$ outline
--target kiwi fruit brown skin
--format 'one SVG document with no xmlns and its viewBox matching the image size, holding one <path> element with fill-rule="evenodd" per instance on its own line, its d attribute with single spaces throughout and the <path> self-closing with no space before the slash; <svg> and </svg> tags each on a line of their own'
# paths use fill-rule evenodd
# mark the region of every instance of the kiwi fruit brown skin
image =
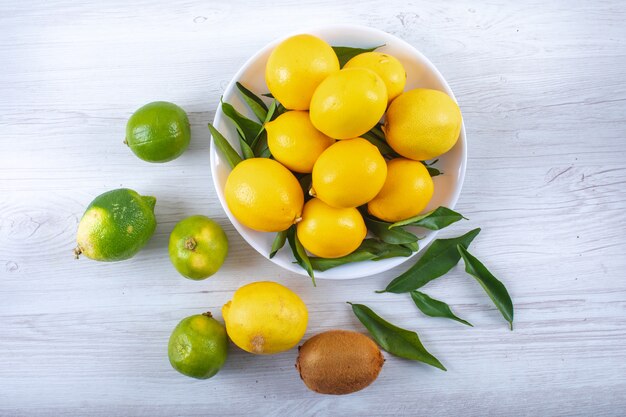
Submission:
<svg viewBox="0 0 626 417">
<path fill-rule="evenodd" d="M 331 330 L 316 335 L 307 340 L 299 349 L 299 354 L 295 365 L 306 386 L 313 391 L 324 394 L 342 395 L 358 391 L 370 385 L 378 376 L 384 363 L 384 358 L 378 346 L 368 337 L 358 332 L 342 330 Z"/>
</svg>

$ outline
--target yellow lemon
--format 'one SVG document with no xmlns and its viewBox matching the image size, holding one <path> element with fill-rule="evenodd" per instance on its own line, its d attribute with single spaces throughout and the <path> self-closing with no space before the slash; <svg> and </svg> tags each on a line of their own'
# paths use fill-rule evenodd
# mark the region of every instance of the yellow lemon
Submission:
<svg viewBox="0 0 626 417">
<path fill-rule="evenodd" d="M 265 124 L 268 146 L 274 158 L 292 171 L 303 173 L 310 173 L 316 160 L 325 149 L 332 145 L 336 141 L 317 130 L 311 123 L 308 111 L 289 111 L 282 114 L 273 121 Z"/>
<path fill-rule="evenodd" d="M 387 175 L 385 183 L 379 194 L 367 204 L 369 213 L 384 221 L 395 222 L 418 215 L 427 205 L 432 197 L 434 190 L 433 180 L 422 162 L 401 158 L 396 158 L 387 162 Z"/>
<path fill-rule="evenodd" d="M 383 81 L 387 89 L 388 103 L 401 94 L 405 86 L 407 77 L 405 69 L 400 61 L 396 58 L 390 55 L 378 52 L 367 52 L 358 55 L 349 60 L 344 66 L 344 68 L 367 68 L 375 72 Z"/>
<path fill-rule="evenodd" d="M 307 34 L 301 34 L 289 38 L 280 43 L 271 53 L 266 64 L 265 75 L 266 82 L 270 92 L 286 109 L 301 110 L 307 110 L 316 87 L 330 74 L 340 69 L 338 58 L 330 45 L 321 39 Z"/>
<path fill-rule="evenodd" d="M 365 133 L 374 127 L 382 117 L 387 106 L 387 91 L 384 82 L 375 72 L 365 68 L 347 68 L 329 75 L 316 89 L 311 100 L 310 115 L 312 123 L 318 130 L 335 139 L 347 139 L 357 137 Z"/>
<path fill-rule="evenodd" d="M 456 102 L 446 94 L 440 91 L 428 89 L 414 89 L 400 95 L 390 104 L 383 129 L 388 143 L 394 150 L 404 157 L 415 160 L 426 160 L 434 158 L 446 152 L 452 148 L 458 139 L 462 123 L 462 118 L 460 110 Z"/>
<path fill-rule="evenodd" d="M 308 201 L 304 207 L 302 219 L 297 226 L 297 235 L 305 249 L 317 256 L 325 258 L 336 258 L 347 255 L 359 247 L 366 235 L 367 231 L 363 218 L 356 208 L 335 208 L 328 205 L 319 199 L 315 198 Z"/>
<path fill-rule="evenodd" d="M 232 299 L 222 307 L 222 313 L 228 335 L 237 346 L 248 352 L 258 354 L 272 354 L 284 351 L 292 348 L 300 341 L 306 331 L 308 320 L 308 314 L 306 306 L 299 296 L 286 287 L 274 282 L 255 282 L 239 288 L 233 295 Z"/>
<path fill-rule="evenodd" d="M 246 226 L 258 231 L 273 232 L 285 230 L 299 221 L 304 201 L 303 191 L 298 181 L 292 173 L 278 162 L 267 158 L 252 158 L 240 162 L 228 176 L 224 191 L 225 197 L 228 207 L 236 219 Z"/>
<path fill-rule="evenodd" d="M 377 195 L 383 186 L 387 173 L 387 167 L 384 159 L 377 148 L 365 139 L 357 138 L 336 142 L 324 151 L 315 163 L 312 174 L 312 188 L 310 194 L 318 197 L 328 205 L 339 208 L 357 207 L 368 202 Z"/>
</svg>

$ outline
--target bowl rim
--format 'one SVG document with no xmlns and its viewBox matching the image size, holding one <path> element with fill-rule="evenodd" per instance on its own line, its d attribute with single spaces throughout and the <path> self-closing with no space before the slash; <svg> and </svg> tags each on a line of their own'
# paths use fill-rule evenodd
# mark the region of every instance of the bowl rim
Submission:
<svg viewBox="0 0 626 417">
<path fill-rule="evenodd" d="M 352 24 L 331 24 L 306 27 L 301 30 L 293 31 L 278 37 L 266 44 L 244 62 L 227 84 L 221 97 L 231 96 L 236 87 L 236 83 L 254 62 L 285 39 L 295 35 L 308 33 L 315 34 L 320 32 L 363 31 L 383 37 L 389 37 L 416 56 L 436 78 L 441 85 L 443 91 L 447 94 L 458 104 L 456 97 L 446 80 L 434 64 L 416 48 L 404 40 L 390 33 L 364 25 Z M 400 265 L 417 255 L 435 239 L 439 231 L 428 231 L 427 236 L 420 240 L 419 250 L 406 257 L 398 257 L 377 261 L 363 261 L 352 264 L 347 264 L 328 271 L 315 271 L 315 278 L 337 280 L 362 278 L 381 273 Z M 217 167 L 216 158 L 223 159 L 216 147 L 211 134 L 209 151 L 212 182 L 220 203 L 230 222 L 244 240 L 249 245 L 266 259 L 286 270 L 308 277 L 307 272 L 297 264 L 284 264 L 276 259 L 269 259 L 269 253 L 263 253 L 255 244 L 251 243 L 244 231 L 244 227 L 233 216 L 226 204 L 224 194 L 221 186 L 218 182 L 216 173 Z M 458 170 L 455 189 L 450 194 L 448 207 L 454 209 L 460 196 L 465 180 L 467 162 L 468 146 L 464 119 L 463 117 L 458 141 L 461 145 L 460 165 Z M 387 264 L 387 268 L 360 268 L 361 272 L 339 276 L 329 271 L 345 270 L 356 265 L 371 264 L 380 262 Z M 217 128 L 225 116 L 218 105 L 212 124 Z"/>
</svg>

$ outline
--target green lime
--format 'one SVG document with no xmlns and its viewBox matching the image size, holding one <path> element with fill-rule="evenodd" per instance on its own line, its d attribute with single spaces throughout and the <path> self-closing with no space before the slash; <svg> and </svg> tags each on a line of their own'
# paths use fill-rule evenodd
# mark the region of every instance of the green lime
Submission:
<svg viewBox="0 0 626 417">
<path fill-rule="evenodd" d="M 190 126 L 188 118 L 184 110 L 173 103 L 160 101 L 147 104 L 136 111 L 129 119 L 126 128 L 126 138 L 125 143 L 130 147 L 134 154 L 144 161 L 153 162 L 165 162 L 173 160 L 182 154 L 188 147 L 190 140 Z"/>
<path fill-rule="evenodd" d="M 83 254 L 89 258 L 100 261 L 118 261 L 128 259 L 135 255 L 147 242 L 155 231 L 156 221 L 154 214 L 155 198 L 150 196 L 142 196 L 130 189 L 116 189 L 100 195 L 93 200 L 87 208 L 78 226 L 76 256 Z"/>
<path fill-rule="evenodd" d="M 228 351 L 228 340 L 225 327 L 208 313 L 186 317 L 180 322 L 173 331 L 170 337 L 168 347 L 168 356 L 172 367 L 184 375 L 200 379 L 208 379 L 215 375 L 222 367 L 227 359 Z"/>
<path fill-rule="evenodd" d="M 194 215 L 179 222 L 174 228 L 170 235 L 169 244 L 169 255 L 172 263 L 179 273 L 189 279 L 198 280 L 204 279 L 216 273 L 222 265 L 228 253 L 228 242 L 227 237 L 219 224 L 205 216 L 199 215 Z"/>
</svg>

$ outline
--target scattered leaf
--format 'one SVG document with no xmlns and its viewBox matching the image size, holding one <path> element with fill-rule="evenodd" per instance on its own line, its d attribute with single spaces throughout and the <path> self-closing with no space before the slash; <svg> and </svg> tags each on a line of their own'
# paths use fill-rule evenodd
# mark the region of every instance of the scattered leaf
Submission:
<svg viewBox="0 0 626 417">
<path fill-rule="evenodd" d="M 459 237 L 448 239 L 439 239 L 435 240 L 416 263 L 405 272 L 390 282 L 386 289 L 378 292 L 382 292 L 403 293 L 415 290 L 423 286 L 429 282 L 445 274 L 459 262 L 461 256 L 456 248 L 458 244 L 467 248 L 480 231 L 479 227 Z"/>
<path fill-rule="evenodd" d="M 473 325 L 465 320 L 461 319 L 452 312 L 448 304 L 439 300 L 434 299 L 429 296 L 428 295 L 418 291 L 412 291 L 410 294 L 416 306 L 426 315 L 432 317 L 439 317 L 446 318 L 457 321 L 468 326 L 473 327 Z"/>
<path fill-rule="evenodd" d="M 351 305 L 354 313 L 376 341 L 383 349 L 392 354 L 403 358 L 422 362 L 442 370 L 446 372 L 446 369 L 437 358 L 428 352 L 421 342 L 417 333 L 400 328 L 384 320 L 368 307 L 366 305 L 347 303 Z"/>
<path fill-rule="evenodd" d="M 500 281 L 475 257 L 469 253 L 465 247 L 459 244 L 457 250 L 464 260 L 466 272 L 471 275 L 477 280 L 494 303 L 502 315 L 509 324 L 512 331 L 513 327 L 514 310 L 512 301 L 508 292 L 504 284 Z"/>
</svg>

